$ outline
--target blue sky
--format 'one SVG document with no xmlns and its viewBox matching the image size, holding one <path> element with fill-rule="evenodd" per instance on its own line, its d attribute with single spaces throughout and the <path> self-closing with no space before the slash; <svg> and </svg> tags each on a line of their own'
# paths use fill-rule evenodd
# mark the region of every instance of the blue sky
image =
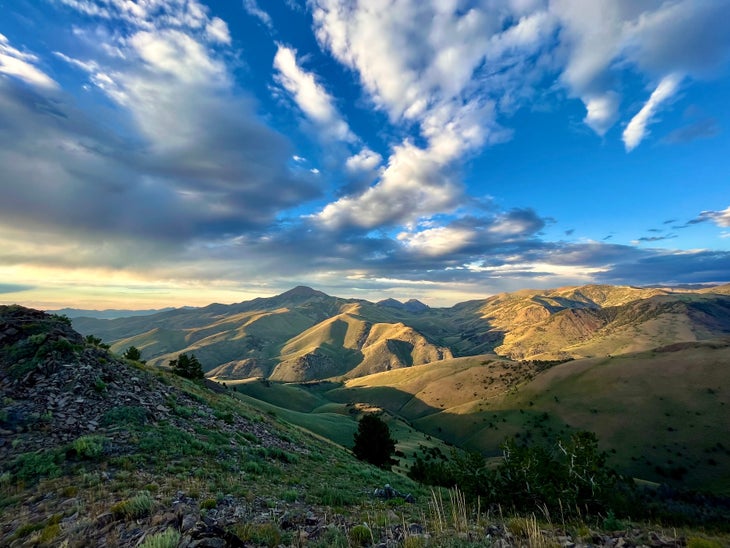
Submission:
<svg viewBox="0 0 730 548">
<path fill-rule="evenodd" d="M 306 284 L 339 296 L 417 298 L 436 306 L 522 288 L 599 283 L 642 285 L 730 282 L 730 109 L 726 106 L 730 91 L 730 0 L 229 0 L 0 0 L 0 300 L 42 307 L 131 308 L 238 301 Z"/>
</svg>

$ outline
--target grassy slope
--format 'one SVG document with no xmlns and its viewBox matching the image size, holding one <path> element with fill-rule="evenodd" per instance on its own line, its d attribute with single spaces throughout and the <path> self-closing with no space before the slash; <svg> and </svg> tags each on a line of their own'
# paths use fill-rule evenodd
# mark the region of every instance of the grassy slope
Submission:
<svg viewBox="0 0 730 548">
<path fill-rule="evenodd" d="M 301 427 L 345 447 L 351 447 L 361 410 L 378 408 L 377 404 L 363 406 L 352 403 L 338 403 L 327 397 L 327 392 L 338 383 L 328 383 L 309 385 L 297 385 L 255 380 L 228 385 L 234 388 L 240 398 L 274 416 Z M 397 441 L 396 450 L 404 453 L 396 470 L 405 472 L 413 460 L 414 452 L 420 451 L 420 447 L 437 447 L 446 453 L 448 450 L 441 440 L 422 433 L 397 414 L 388 412 L 384 417 Z"/>
<path fill-rule="evenodd" d="M 666 351 L 647 352 L 610 358 L 574 360 L 537 373 L 534 365 L 497 359 L 493 356 L 461 358 L 352 379 L 341 385 L 328 383 L 307 388 L 279 384 L 273 390 L 258 389 L 252 396 L 284 406 L 299 406 L 300 411 L 331 410 L 322 400 L 346 404 L 367 403 L 384 409 L 426 434 L 491 455 L 497 454 L 499 445 L 508 437 L 525 436 L 537 441 L 567 434 L 579 428 L 597 432 L 604 449 L 612 450 L 612 462 L 635 476 L 655 481 L 674 481 L 670 476 L 686 468 L 682 482 L 692 488 L 730 494 L 730 444 L 718 446 L 730 426 L 730 343 L 721 341 L 675 345 Z"/>
</svg>

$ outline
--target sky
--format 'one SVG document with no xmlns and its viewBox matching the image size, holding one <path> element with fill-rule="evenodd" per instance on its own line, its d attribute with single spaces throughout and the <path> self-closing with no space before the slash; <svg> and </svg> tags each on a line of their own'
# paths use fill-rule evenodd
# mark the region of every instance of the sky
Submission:
<svg viewBox="0 0 730 548">
<path fill-rule="evenodd" d="M 305 284 L 340 297 L 419 299 L 435 307 L 519 289 L 587 284 L 668 285 L 730 282 L 730 0 L 0 0 L 0 302 L 47 308 L 146 308 L 238 302 Z"/>
</svg>

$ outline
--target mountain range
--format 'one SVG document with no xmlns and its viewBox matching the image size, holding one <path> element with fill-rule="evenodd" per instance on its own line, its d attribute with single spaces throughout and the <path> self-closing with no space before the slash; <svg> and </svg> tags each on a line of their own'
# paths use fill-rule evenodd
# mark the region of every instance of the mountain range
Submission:
<svg viewBox="0 0 730 548">
<path fill-rule="evenodd" d="M 181 352 L 195 353 L 209 376 L 223 381 L 259 377 L 280 381 L 293 382 L 355 377 L 455 358 L 491 353 L 514 360 L 558 361 L 638 352 L 675 343 L 707 340 L 730 334 L 730 285 L 698 288 L 643 288 L 601 285 L 590 285 L 546 290 L 524 290 L 461 303 L 449 308 L 432 308 L 416 300 L 401 302 L 391 298 L 375 303 L 363 300 L 338 298 L 302 285 L 275 297 L 255 299 L 231 305 L 213 304 L 205 307 L 175 309 L 147 315 L 113 319 L 73 317 L 73 326 L 82 333 L 98 335 L 117 352 L 134 345 L 152 365 L 165 365 Z"/>
</svg>

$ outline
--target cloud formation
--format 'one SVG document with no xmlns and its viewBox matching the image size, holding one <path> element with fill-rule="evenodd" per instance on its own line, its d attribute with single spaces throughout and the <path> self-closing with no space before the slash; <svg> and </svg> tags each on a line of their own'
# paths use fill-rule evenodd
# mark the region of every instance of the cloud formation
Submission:
<svg viewBox="0 0 730 548">
<path fill-rule="evenodd" d="M 677 91 L 682 80 L 681 76 L 674 74 L 670 74 L 662 79 L 640 111 L 633 117 L 623 132 L 622 139 L 628 152 L 636 148 L 645 137 L 647 133 L 647 126 L 653 121 L 652 119 L 661 105 L 672 97 Z"/>
<path fill-rule="evenodd" d="M 730 51 L 729 0 L 477 0 L 469 3 L 434 0 L 309 0 L 312 27 L 284 37 L 285 25 L 275 29 L 279 7 L 248 0 L 236 6 L 262 23 L 280 41 L 257 49 L 200 0 L 47 0 L 59 13 L 75 15 L 66 34 L 46 56 L 0 34 L 0 188 L 0 275 L 11 269 L 18 281 L 34 267 L 51 273 L 85 271 L 99 278 L 124 273 L 151 284 L 158 279 L 194 284 L 287 284 L 296 277 L 323 287 L 393 288 L 408 287 L 483 293 L 580 282 L 647 283 L 719 280 L 729 258 L 726 251 L 689 252 L 648 247 L 677 236 L 656 233 L 619 246 L 626 236 L 609 225 L 596 230 L 606 241 L 588 241 L 584 225 L 570 217 L 570 207 L 534 207 L 530 194 L 499 196 L 510 185 L 544 185 L 539 168 L 523 181 L 520 164 L 533 161 L 529 145 L 519 154 L 480 154 L 487 148 L 510 140 L 522 120 L 541 114 L 576 116 L 564 103 L 585 107 L 576 117 L 607 143 L 622 136 L 627 152 L 652 139 L 650 130 L 667 105 L 723 71 Z M 696 232 L 730 227 L 730 209 L 697 212 L 714 204 L 701 204 L 684 214 Z M 670 144 L 721 133 L 722 113 L 669 133 L 663 141 Z M 500 163 L 515 167 L 515 179 L 491 176 Z M 303 4 L 288 0 L 288 15 L 304 22 Z M 551 131 L 545 129 L 528 142 L 551 141 Z M 566 218 L 553 221 L 543 211 L 559 212 Z M 636 107 L 634 89 L 647 90 Z"/>
<path fill-rule="evenodd" d="M 131 24 L 128 35 L 107 34 L 108 41 L 93 45 L 94 60 L 78 60 L 60 51 L 58 57 L 86 74 L 90 85 L 120 108 L 115 124 L 102 124 L 75 107 L 73 99 L 62 94 L 49 95 L 46 81 L 33 79 L 34 89 L 22 88 L 11 80 L 0 81 L 0 107 L 9 130 L 0 134 L 0 162 L 7 167 L 0 176 L 5 195 L 0 207 L 4 221 L 30 226 L 38 224 L 110 235 L 138 235 L 183 243 L 198 238 L 216 238 L 267 225 L 281 210 L 301 203 L 321 193 L 314 178 L 287 168 L 292 149 L 288 140 L 259 121 L 253 100 L 233 92 L 231 75 L 214 48 L 225 41 L 224 26 L 196 2 L 98 3 L 63 1 L 67 5 L 105 21 L 117 17 Z M 31 54 L 23 54 L 27 65 L 35 59 Z"/>
</svg>

